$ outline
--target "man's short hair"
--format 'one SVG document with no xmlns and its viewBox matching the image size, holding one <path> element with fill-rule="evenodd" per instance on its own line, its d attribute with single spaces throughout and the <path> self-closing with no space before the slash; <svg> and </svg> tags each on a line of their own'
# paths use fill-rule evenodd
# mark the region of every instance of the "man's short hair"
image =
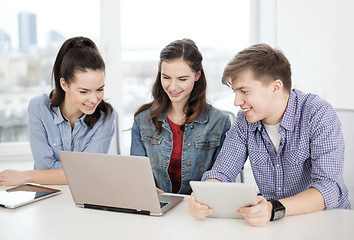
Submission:
<svg viewBox="0 0 354 240">
<path fill-rule="evenodd" d="M 243 50 L 236 55 L 227 65 L 224 70 L 222 79 L 222 83 L 228 86 L 232 86 L 232 80 L 236 78 L 242 72 L 246 70 L 251 70 L 255 74 L 255 78 L 267 84 L 274 80 L 279 79 L 283 82 L 284 88 L 290 92 L 292 86 L 291 75 L 291 66 L 288 60 L 285 56 L 280 50 L 274 49 L 266 44 L 262 43 L 253 45 Z"/>
</svg>

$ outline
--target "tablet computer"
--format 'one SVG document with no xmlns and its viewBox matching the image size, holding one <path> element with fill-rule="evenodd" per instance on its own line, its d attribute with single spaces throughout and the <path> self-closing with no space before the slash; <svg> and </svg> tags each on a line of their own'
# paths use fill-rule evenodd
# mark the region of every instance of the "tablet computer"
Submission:
<svg viewBox="0 0 354 240">
<path fill-rule="evenodd" d="M 213 209 L 213 213 L 207 217 L 234 218 L 242 218 L 236 214 L 236 213 L 239 208 L 246 206 L 257 205 L 257 188 L 255 184 L 235 183 L 211 182 L 191 181 L 190 184 L 195 196 L 196 200 L 201 203 L 208 205 L 209 207 Z"/>
<path fill-rule="evenodd" d="M 40 185 L 27 183 L 27 184 L 22 185 L 7 189 L 0 192 L 0 206 L 7 208 L 15 208 L 46 198 L 59 194 L 61 191 L 57 189 L 45 187 Z"/>
</svg>

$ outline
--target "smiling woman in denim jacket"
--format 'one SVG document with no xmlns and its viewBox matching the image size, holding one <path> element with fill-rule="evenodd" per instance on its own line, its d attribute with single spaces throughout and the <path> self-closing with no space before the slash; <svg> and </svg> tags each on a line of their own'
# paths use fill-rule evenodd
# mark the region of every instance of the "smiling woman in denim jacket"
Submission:
<svg viewBox="0 0 354 240">
<path fill-rule="evenodd" d="M 221 147 L 224 140 L 226 131 L 230 128 L 230 120 L 228 115 L 206 103 L 206 80 L 202 64 L 202 56 L 194 42 L 189 39 L 173 41 L 161 51 L 157 76 L 152 91 L 153 101 L 143 105 L 136 111 L 132 131 L 131 155 L 148 156 L 150 160 L 157 187 L 166 192 L 190 194 L 191 189 L 188 183 L 192 180 L 200 180 L 203 173 L 211 168 Z"/>
</svg>

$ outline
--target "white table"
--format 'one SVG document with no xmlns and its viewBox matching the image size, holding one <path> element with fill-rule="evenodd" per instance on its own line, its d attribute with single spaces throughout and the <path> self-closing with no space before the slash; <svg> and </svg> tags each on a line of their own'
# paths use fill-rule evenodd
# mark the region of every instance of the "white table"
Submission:
<svg viewBox="0 0 354 240">
<path fill-rule="evenodd" d="M 187 212 L 185 200 L 162 217 L 158 217 L 85 209 L 76 207 L 72 199 L 68 186 L 51 186 L 62 190 L 62 194 L 15 209 L 0 208 L 0 240 L 31 239 L 88 239 L 169 239 L 216 239 L 220 240 L 227 239 L 255 239 L 259 240 L 276 239 L 294 239 L 298 240 L 317 239 L 331 239 L 339 240 L 354 239 L 354 210 L 337 210 L 323 211 L 306 215 L 287 217 L 279 221 L 271 222 L 265 227 L 261 228 L 251 227 L 242 219 L 224 219 L 208 218 L 201 221 L 193 219 Z M 0 187 L 1 191 L 8 187 Z"/>
</svg>

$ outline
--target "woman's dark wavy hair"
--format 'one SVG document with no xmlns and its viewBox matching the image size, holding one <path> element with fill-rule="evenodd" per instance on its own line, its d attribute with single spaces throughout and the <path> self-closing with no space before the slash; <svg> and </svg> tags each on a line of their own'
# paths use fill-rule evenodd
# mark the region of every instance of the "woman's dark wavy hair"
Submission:
<svg viewBox="0 0 354 240">
<path fill-rule="evenodd" d="M 200 72 L 201 74 L 199 80 L 195 82 L 193 89 L 185 106 L 184 111 L 186 115 L 185 121 L 180 130 L 184 130 L 184 124 L 189 124 L 198 118 L 209 106 L 206 100 L 206 90 L 207 84 L 205 75 L 202 64 L 203 58 L 196 45 L 191 39 L 183 39 L 181 40 L 177 40 L 172 42 L 163 49 L 160 54 L 160 60 L 158 66 L 158 72 L 152 90 L 153 101 L 143 105 L 135 112 L 134 116 L 147 109 L 150 109 L 150 119 L 155 126 L 159 136 L 160 133 L 161 135 L 162 127 L 158 122 L 158 116 L 170 108 L 171 102 L 168 96 L 165 92 L 161 84 L 161 65 L 163 61 L 169 61 L 177 59 L 181 59 L 185 61 L 195 73 Z"/>
<path fill-rule="evenodd" d="M 51 110 L 54 112 L 53 108 L 61 105 L 64 101 L 65 97 L 65 93 L 60 84 L 60 79 L 62 78 L 69 84 L 74 81 L 76 71 L 85 72 L 89 69 L 92 70 L 100 70 L 105 71 L 105 64 L 103 59 L 100 54 L 96 45 L 91 39 L 84 37 L 74 37 L 65 41 L 58 52 L 52 71 L 52 83 L 54 83 L 54 88 L 51 92 L 49 98 Z M 112 114 L 113 110 L 112 106 L 108 103 L 102 100 L 93 114 L 86 116 L 85 121 L 89 129 L 92 129 L 101 116 L 101 110 L 104 115 L 104 122 L 108 115 Z"/>
</svg>

